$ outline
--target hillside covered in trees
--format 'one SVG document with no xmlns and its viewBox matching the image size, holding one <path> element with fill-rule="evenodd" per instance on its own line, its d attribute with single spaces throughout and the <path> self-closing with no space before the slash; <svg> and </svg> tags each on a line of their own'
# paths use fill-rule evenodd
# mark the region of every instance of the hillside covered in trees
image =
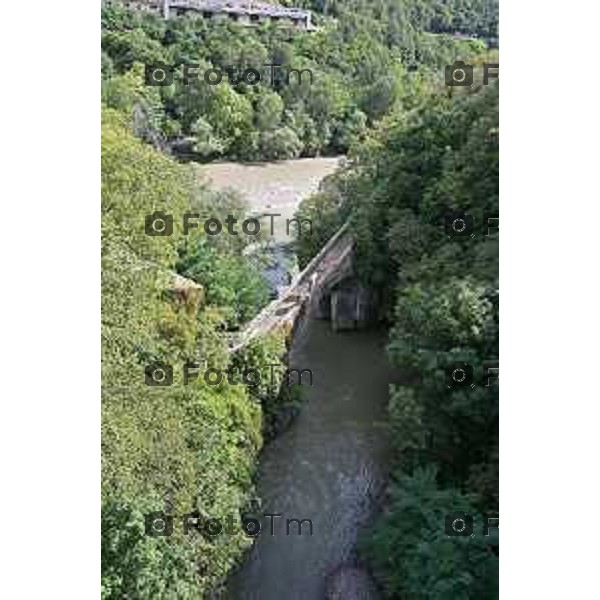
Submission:
<svg viewBox="0 0 600 600">
<path fill-rule="evenodd" d="M 419 37 L 419 32 L 444 33 L 459 33 L 491 39 L 498 37 L 498 0 L 283 0 L 281 4 L 309 8 L 327 16 L 346 19 L 359 15 L 364 18 L 377 21 L 386 35 L 386 39 L 393 45 L 403 46 L 412 33 L 414 37 Z"/>
<path fill-rule="evenodd" d="M 114 4 L 102 10 L 102 63 L 103 101 L 109 108 L 136 113 L 136 134 L 195 160 L 210 160 L 221 157 L 245 160 L 266 160 L 346 153 L 353 143 L 362 140 L 368 128 L 393 111 L 408 110 L 420 101 L 421 95 L 443 76 L 443 66 L 460 57 L 467 57 L 486 48 L 484 38 L 496 35 L 496 8 L 494 0 L 427 2 L 423 0 L 325 1 L 299 3 L 314 10 L 319 31 L 307 34 L 264 23 L 257 27 L 245 27 L 229 21 L 189 15 L 164 21 L 159 15 L 133 11 Z M 173 86 L 146 86 L 144 66 L 160 63 L 169 65 L 198 64 L 200 74 L 214 67 L 222 71 L 233 65 L 235 81 L 246 67 L 260 69 L 264 76 L 259 84 L 230 83 L 226 75 L 220 85 L 208 86 L 201 77 L 184 84 L 180 68 L 175 70 Z M 271 86 L 271 69 L 262 69 L 268 63 L 300 70 L 311 69 L 312 83 L 306 75 L 299 84 L 293 76 L 288 84 L 283 70 L 275 70 Z"/>
<path fill-rule="evenodd" d="M 147 536 L 144 515 L 165 510 L 178 515 L 197 510 L 204 515 L 241 515 L 252 506 L 255 497 L 253 476 L 264 433 L 269 434 L 269 418 L 279 397 L 280 373 L 271 378 L 270 364 L 278 364 L 284 352 L 284 341 L 275 335 L 259 341 L 235 358 L 247 368 L 258 368 L 262 374 L 260 386 L 232 385 L 226 377 L 220 385 L 208 385 L 202 377 L 184 386 L 182 367 L 186 361 L 224 371 L 235 366 L 228 352 L 226 332 L 249 320 L 267 301 L 267 287 L 255 267 L 242 254 L 244 243 L 231 236 L 210 239 L 203 231 L 184 237 L 176 227 L 172 236 L 151 237 L 144 232 L 145 216 L 167 206 L 177 220 L 188 210 L 211 215 L 244 214 L 240 200 L 198 186 L 189 170 L 131 135 L 131 122 L 109 108 L 103 113 L 102 138 L 102 521 L 102 598 L 199 598 L 219 584 L 250 541 L 241 531 L 219 538 L 199 535 L 192 544 L 177 527 L 172 538 Z M 173 365 L 173 385 L 152 387 L 145 383 L 145 366 L 160 362 Z"/>
</svg>

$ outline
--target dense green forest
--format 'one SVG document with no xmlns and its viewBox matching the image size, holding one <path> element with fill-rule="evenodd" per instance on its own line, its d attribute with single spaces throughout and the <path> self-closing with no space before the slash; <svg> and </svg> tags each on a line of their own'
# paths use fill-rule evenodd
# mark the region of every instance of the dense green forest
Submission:
<svg viewBox="0 0 600 600">
<path fill-rule="evenodd" d="M 410 38 L 411 33 L 420 32 L 449 33 L 460 33 L 492 39 L 498 38 L 498 0 L 287 0 L 280 3 L 289 6 L 298 6 L 312 9 L 321 14 L 342 19 L 346 18 L 351 19 L 359 14 L 362 18 L 378 21 L 389 43 L 402 46 L 404 41 Z"/>
<path fill-rule="evenodd" d="M 485 217 L 498 214 L 498 84 L 453 93 L 432 95 L 418 110 L 389 123 L 359 149 L 350 167 L 332 178 L 322 193 L 304 202 L 299 213 L 305 215 L 321 213 L 319 238 L 326 238 L 343 222 L 349 219 L 356 239 L 360 279 L 381 292 L 383 317 L 390 325 L 389 357 L 404 376 L 405 384 L 390 387 L 389 416 L 395 460 L 384 511 L 363 542 L 363 552 L 390 598 L 480 599 L 497 597 L 498 540 L 482 535 L 482 514 L 495 515 L 498 510 L 498 386 L 484 377 L 484 366 L 498 359 L 498 249 L 497 220 L 488 232 L 483 225 Z M 444 516 L 457 510 L 476 516 L 475 537 L 447 537 L 443 528 Z M 447 237 L 446 220 L 451 211 L 463 211 L 474 217 L 474 237 Z M 446 369 L 458 363 L 473 365 L 474 387 L 449 387 Z M 304 262 L 315 252 L 311 241 L 301 241 Z"/>
<path fill-rule="evenodd" d="M 244 160 L 275 159 L 351 152 L 349 166 L 327 181 L 320 192 L 304 202 L 299 213 L 312 219 L 314 235 L 300 240 L 298 259 L 304 265 L 342 223 L 349 220 L 357 243 L 359 277 L 380 294 L 382 318 L 390 325 L 389 356 L 406 383 L 390 388 L 389 417 L 395 458 L 382 515 L 363 538 L 362 551 L 388 598 L 480 599 L 497 597 L 497 540 L 446 536 L 442 526 L 445 514 L 460 510 L 475 514 L 498 510 L 498 388 L 481 386 L 482 363 L 498 358 L 498 239 L 482 235 L 483 216 L 498 211 L 498 85 L 448 90 L 443 87 L 443 65 L 485 52 L 485 41 L 460 37 L 497 38 L 497 3 L 492 0 L 365 0 L 292 2 L 316 10 L 317 33 L 303 34 L 265 25 L 245 29 L 229 22 L 209 23 L 200 18 L 163 19 L 113 5 L 102 12 L 102 380 L 102 598 L 200 598 L 217 589 L 251 542 L 246 535 L 196 536 L 192 544 L 176 527 L 172 537 L 148 537 L 143 515 L 162 510 L 178 515 L 196 509 L 203 515 L 241 517 L 255 505 L 254 475 L 259 451 L 271 434 L 280 406 L 300 399 L 280 395 L 279 381 L 257 387 L 205 384 L 201 378 L 186 387 L 176 366 L 172 387 L 150 387 L 144 384 L 144 366 L 157 360 L 177 365 L 193 360 L 224 370 L 235 364 L 261 369 L 284 358 L 285 341 L 275 335 L 254 344 L 233 360 L 227 350 L 227 333 L 240 328 L 268 302 L 267 284 L 243 251 L 247 240 L 230 236 L 208 237 L 198 228 L 188 236 L 152 237 L 144 234 L 144 216 L 167 207 L 180 223 L 185 211 L 220 217 L 245 215 L 246 207 L 234 193 L 216 193 L 198 182 L 190 167 L 168 154 L 207 160 L 223 157 Z M 167 63 L 195 62 L 207 66 L 252 66 L 273 62 L 314 71 L 314 85 L 199 85 L 146 86 L 144 64 Z M 475 217 L 476 237 L 448 239 L 443 224 L 449 210 L 464 210 Z M 458 360 L 473 364 L 478 377 L 474 388 L 448 388 L 444 369 Z"/>
<path fill-rule="evenodd" d="M 346 153 L 353 143 L 361 141 L 369 127 L 391 112 L 411 109 L 428 89 L 443 76 L 443 66 L 459 57 L 466 58 L 486 48 L 483 40 L 453 35 L 455 31 L 485 35 L 496 34 L 496 25 L 484 15 L 495 14 L 494 2 L 481 0 L 429 3 L 422 0 L 387 0 L 379 2 L 304 2 L 315 10 L 320 31 L 308 34 L 265 23 L 251 29 L 226 20 L 205 20 L 197 15 L 164 20 L 156 15 L 128 10 L 117 4 L 102 10 L 102 60 L 103 102 L 109 107 L 136 114 L 135 133 L 155 144 L 200 161 L 224 157 L 245 160 L 264 160 Z M 211 68 L 235 67 L 234 79 L 246 68 L 259 68 L 264 75 L 259 85 L 230 84 L 226 76 L 221 84 L 209 87 L 200 76 L 184 85 L 181 67 L 175 70 L 173 86 L 145 86 L 145 66 L 160 63 L 171 65 L 198 64 L 200 74 Z M 299 84 L 293 76 L 287 84 L 284 70 L 274 70 L 274 85 L 270 85 L 272 71 L 264 64 L 278 64 L 295 69 L 311 69 L 312 85 L 306 74 Z"/>
<path fill-rule="evenodd" d="M 147 537 L 143 514 L 164 510 L 177 516 L 198 509 L 204 516 L 233 515 L 237 521 L 254 500 L 253 474 L 264 433 L 269 434 L 268 419 L 280 401 L 278 373 L 272 382 L 267 365 L 279 363 L 284 351 L 284 340 L 273 336 L 255 344 L 235 359 L 249 368 L 261 369 L 261 386 L 230 385 L 226 377 L 219 386 L 209 386 L 200 378 L 185 387 L 180 365 L 190 360 L 223 371 L 232 366 L 224 333 L 251 318 L 267 300 L 266 286 L 254 267 L 242 255 L 243 242 L 231 236 L 208 238 L 204 232 L 183 237 L 176 227 L 171 237 L 150 237 L 144 231 L 145 215 L 167 207 L 179 221 L 186 210 L 215 215 L 242 214 L 243 206 L 238 199 L 198 187 L 189 170 L 131 135 L 131 121 L 109 108 L 103 112 L 102 139 L 102 347 L 103 351 L 102 444 L 102 597 L 107 598 L 198 598 L 219 583 L 250 542 L 246 535 L 201 538 L 190 543 L 176 527 L 174 537 Z M 173 387 L 150 387 L 145 384 L 145 366 L 159 360 L 174 366 Z M 190 277 L 202 287 L 188 292 L 177 273 Z"/>
</svg>

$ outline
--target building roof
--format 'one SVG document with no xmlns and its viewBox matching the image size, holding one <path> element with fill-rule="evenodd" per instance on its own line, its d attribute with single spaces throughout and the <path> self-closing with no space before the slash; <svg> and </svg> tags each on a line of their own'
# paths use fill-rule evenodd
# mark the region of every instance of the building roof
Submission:
<svg viewBox="0 0 600 600">
<path fill-rule="evenodd" d="M 311 14 L 310 11 L 298 8 L 275 5 L 264 2 L 259 2 L 251 0 L 169 0 L 169 6 L 174 8 L 181 7 L 194 8 L 200 11 L 223 13 L 255 15 L 261 16 L 272 17 L 305 18 Z M 155 0 L 154 4 L 162 5 L 162 0 Z"/>
</svg>

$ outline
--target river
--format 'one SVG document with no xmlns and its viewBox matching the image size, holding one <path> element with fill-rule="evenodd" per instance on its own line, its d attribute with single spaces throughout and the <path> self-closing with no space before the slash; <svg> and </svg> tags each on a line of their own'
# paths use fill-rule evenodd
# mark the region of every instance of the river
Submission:
<svg viewBox="0 0 600 600">
<path fill-rule="evenodd" d="M 340 157 L 301 159 L 282 161 L 275 163 L 244 164 L 236 163 L 214 163 L 197 167 L 200 174 L 210 181 L 211 185 L 216 189 L 232 188 L 240 192 L 246 199 L 252 212 L 262 212 L 267 210 L 282 213 L 284 218 L 291 218 L 301 200 L 318 190 L 319 183 L 327 176 L 333 173 L 344 159 Z"/>
<path fill-rule="evenodd" d="M 280 514 L 282 518 L 264 518 L 261 533 L 238 570 L 230 578 L 227 596 L 233 600 L 324 600 L 327 576 L 339 566 L 354 561 L 358 530 L 371 517 L 387 471 L 389 449 L 385 424 L 388 389 L 391 373 L 386 357 L 384 331 L 333 333 L 328 322 L 308 320 L 300 328 L 294 340 L 290 356 L 290 367 L 312 370 L 313 386 L 303 385 L 307 403 L 292 425 L 262 451 L 258 473 L 258 491 L 262 501 L 261 513 Z M 261 166 L 211 165 L 202 169 L 216 187 L 233 187 L 245 194 L 253 209 L 267 206 L 292 212 L 302 198 L 316 190 L 321 179 L 336 168 L 337 159 L 312 159 Z M 286 519 L 309 519 L 312 523 L 312 537 L 307 521 L 303 525 L 299 536 L 297 523 L 286 527 Z"/>
<path fill-rule="evenodd" d="M 269 214 L 278 216 L 261 218 L 261 232 L 267 232 L 267 241 L 254 250 L 255 263 L 267 280 L 271 289 L 271 298 L 277 297 L 278 291 L 284 289 L 297 271 L 295 256 L 291 247 L 295 225 L 288 226 L 287 221 L 292 218 L 302 200 L 317 191 L 320 183 L 325 177 L 333 173 L 343 161 L 345 157 L 327 157 L 321 158 L 288 160 L 274 163 L 261 163 L 245 164 L 225 162 L 199 166 L 198 170 L 202 178 L 208 181 L 213 188 L 218 190 L 233 189 L 241 194 L 248 205 L 249 215 L 255 216 Z"/>
</svg>

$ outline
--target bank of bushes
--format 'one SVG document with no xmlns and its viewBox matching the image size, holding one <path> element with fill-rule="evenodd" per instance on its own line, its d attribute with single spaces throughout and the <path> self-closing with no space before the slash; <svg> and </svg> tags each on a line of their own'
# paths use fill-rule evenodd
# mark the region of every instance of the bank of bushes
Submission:
<svg viewBox="0 0 600 600">
<path fill-rule="evenodd" d="M 222 217 L 240 203 L 198 186 L 187 167 L 178 164 L 131 135 L 131 123 L 122 114 L 106 109 L 103 115 L 102 144 L 102 597 L 109 599 L 136 598 L 200 598 L 218 585 L 251 541 L 243 532 L 215 537 L 197 535 L 192 544 L 189 536 L 184 536 L 177 517 L 171 537 L 153 537 L 146 534 L 145 515 L 159 510 L 177 516 L 197 510 L 206 517 L 239 519 L 254 500 L 253 476 L 262 442 L 264 405 L 269 412 L 278 396 L 279 379 L 252 396 L 246 386 L 229 384 L 226 377 L 219 386 L 206 385 L 202 377 L 183 386 L 182 367 L 186 361 L 198 361 L 203 366 L 226 371 L 231 365 L 226 338 L 227 330 L 241 326 L 267 302 L 266 286 L 255 270 L 245 263 L 240 240 L 229 235 L 209 240 L 200 228 L 183 237 L 181 225 L 183 212 L 190 211 Z M 256 345 L 261 350 L 245 357 L 245 368 L 261 368 L 262 380 L 270 381 L 269 364 L 279 364 L 285 348 L 282 339 L 272 338 Z M 145 230 L 145 216 L 161 210 L 174 216 L 173 236 L 147 236 Z M 173 386 L 147 386 L 146 367 L 159 361 L 173 366 Z M 194 293 L 182 292 L 177 271 L 202 287 L 190 286 Z"/>
</svg>

